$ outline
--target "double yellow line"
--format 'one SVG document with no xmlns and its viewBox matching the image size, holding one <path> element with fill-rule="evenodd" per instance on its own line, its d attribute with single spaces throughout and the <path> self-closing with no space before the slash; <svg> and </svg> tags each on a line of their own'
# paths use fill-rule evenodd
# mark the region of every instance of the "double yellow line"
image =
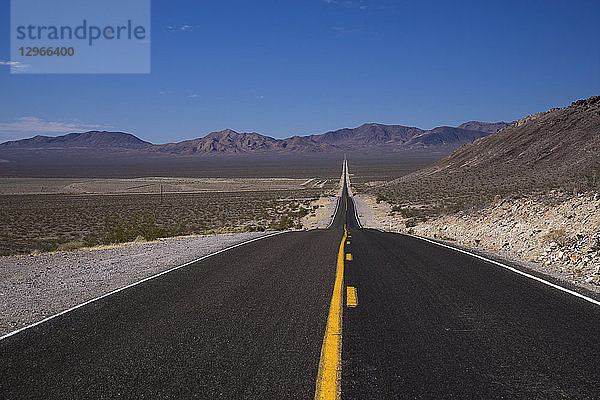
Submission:
<svg viewBox="0 0 600 400">
<path fill-rule="evenodd" d="M 342 325 L 342 310 L 343 304 L 342 300 L 344 265 L 344 245 L 348 235 L 347 227 L 344 224 L 344 234 L 340 243 L 338 255 L 336 276 L 333 294 L 330 307 L 325 334 L 322 347 L 316 386 L 315 399 L 341 399 L 341 394 L 340 386 L 341 370 Z"/>
</svg>

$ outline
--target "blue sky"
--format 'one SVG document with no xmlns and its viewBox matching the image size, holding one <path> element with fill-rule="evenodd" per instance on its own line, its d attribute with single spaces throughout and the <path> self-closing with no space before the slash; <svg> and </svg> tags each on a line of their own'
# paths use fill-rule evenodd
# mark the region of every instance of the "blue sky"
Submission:
<svg viewBox="0 0 600 400">
<path fill-rule="evenodd" d="M 58 74 L 9 74 L 9 0 L 0 1 L 0 142 L 40 134 L 57 135 L 72 131 L 96 129 L 118 130 L 132 133 L 157 144 L 203 136 L 212 131 L 230 128 L 239 131 L 253 131 L 276 137 L 320 133 L 337 128 L 357 126 L 367 121 L 432 128 L 441 125 L 456 125 L 468 120 L 507 121 L 600 93 L 600 37 L 597 30 L 600 1 L 492 1 L 289 0 L 152 1 L 152 61 L 150 74 Z"/>
</svg>

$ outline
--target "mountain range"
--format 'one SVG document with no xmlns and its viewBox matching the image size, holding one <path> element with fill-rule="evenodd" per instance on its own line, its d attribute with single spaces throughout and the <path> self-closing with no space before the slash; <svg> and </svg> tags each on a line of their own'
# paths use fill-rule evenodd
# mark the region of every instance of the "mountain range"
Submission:
<svg viewBox="0 0 600 400">
<path fill-rule="evenodd" d="M 79 133 L 71 133 L 56 137 L 38 135 L 34 137 L 25 139 L 5 142 L 0 144 L 0 149 L 4 150 L 17 149 L 33 149 L 31 150 L 66 148 L 78 149 L 85 148 L 93 148 L 101 150 L 112 149 L 143 149 L 151 147 L 151 143 L 142 140 L 131 134 L 122 132 L 90 131 Z"/>
<path fill-rule="evenodd" d="M 93 131 L 81 133 L 70 133 L 62 136 L 52 137 L 40 135 L 27 139 L 6 142 L 0 144 L 0 154 L 5 155 L 15 151 L 38 152 L 46 153 L 59 150 L 61 154 L 71 151 L 77 152 L 88 151 L 95 152 L 128 151 L 143 154 L 160 154 L 177 156 L 256 153 L 307 153 L 367 151 L 423 151 L 448 153 L 463 145 L 474 141 L 510 124 L 503 122 L 490 123 L 471 121 L 456 127 L 443 126 L 428 130 L 398 125 L 388 125 L 373 123 L 364 124 L 356 128 L 346 128 L 321 134 L 306 136 L 295 136 L 284 139 L 278 139 L 256 133 L 241 133 L 228 129 L 212 133 L 200 138 L 165 144 L 154 144 L 144 141 L 129 133 L 117 132 Z"/>
</svg>

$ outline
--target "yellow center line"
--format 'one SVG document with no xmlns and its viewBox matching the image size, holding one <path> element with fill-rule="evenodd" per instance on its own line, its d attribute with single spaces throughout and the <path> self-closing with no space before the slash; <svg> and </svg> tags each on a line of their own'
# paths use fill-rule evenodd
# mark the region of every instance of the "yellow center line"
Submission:
<svg viewBox="0 0 600 400">
<path fill-rule="evenodd" d="M 353 254 L 349 253 L 347 254 L 346 255 L 346 260 L 348 261 L 352 261 L 353 257 L 352 259 L 352 255 Z"/>
<path fill-rule="evenodd" d="M 347 229 L 344 225 L 344 234 L 339 246 L 336 276 L 325 333 L 322 346 L 316 386 L 315 399 L 328 399 L 332 400 L 341 398 L 340 382 L 341 374 L 341 354 L 342 332 L 342 298 L 344 267 L 344 245 L 347 235 Z"/>
<path fill-rule="evenodd" d="M 356 287 L 348 286 L 346 291 L 347 297 L 346 301 L 347 307 L 356 307 L 358 303 Z"/>
</svg>

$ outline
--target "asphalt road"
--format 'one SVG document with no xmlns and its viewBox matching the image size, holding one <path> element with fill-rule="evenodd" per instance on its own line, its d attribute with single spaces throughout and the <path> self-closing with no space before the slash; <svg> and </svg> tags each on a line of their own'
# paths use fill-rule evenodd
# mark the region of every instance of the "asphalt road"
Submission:
<svg viewBox="0 0 600 400">
<path fill-rule="evenodd" d="M 107 297 L 0 341 L 0 399 L 98 399 L 180 398 L 251 399 L 313 398 L 336 273 L 338 251 L 346 223 L 350 236 L 344 250 L 353 260 L 344 262 L 344 286 L 356 287 L 357 307 L 342 308 L 341 395 L 345 399 L 412 398 L 600 398 L 600 307 L 484 261 L 403 235 L 358 228 L 351 199 L 345 209 L 345 192 L 333 224 L 328 230 L 286 233 L 240 246 Z"/>
<path fill-rule="evenodd" d="M 42 399 L 185 398 L 262 399 L 313 398 L 320 353 L 335 274 L 335 267 L 343 217 L 340 212 L 330 230 L 286 233 L 250 243 L 190 265 L 110 296 L 0 341 L 0 393 L 7 399 L 36 398 Z"/>
<path fill-rule="evenodd" d="M 584 300 L 482 260 L 405 235 L 353 229 L 351 224 L 351 241 L 346 250 L 354 259 L 345 265 L 345 285 L 357 288 L 358 306 L 344 309 L 342 352 L 342 395 L 344 399 L 385 399 L 396 398 L 419 399 L 445 398 L 504 399 L 600 399 L 600 306 Z"/>
</svg>

